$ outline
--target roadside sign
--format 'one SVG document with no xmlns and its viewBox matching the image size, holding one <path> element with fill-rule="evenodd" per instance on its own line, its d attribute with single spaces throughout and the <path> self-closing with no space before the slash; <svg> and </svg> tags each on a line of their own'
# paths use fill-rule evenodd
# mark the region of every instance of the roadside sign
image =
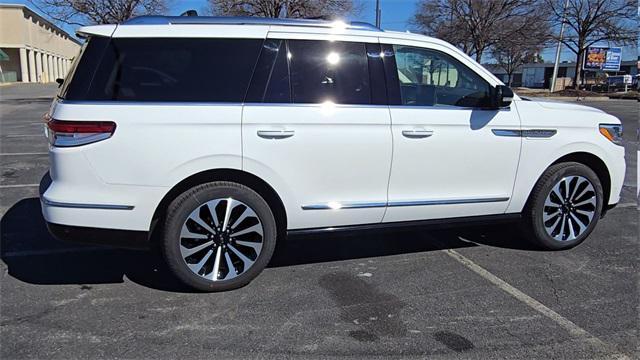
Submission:
<svg viewBox="0 0 640 360">
<path fill-rule="evenodd" d="M 585 53 L 585 58 L 583 64 L 583 70 L 589 70 L 596 71 L 600 70 L 605 71 L 619 71 L 622 58 L 622 49 L 619 47 L 611 47 L 589 46 Z"/>
</svg>

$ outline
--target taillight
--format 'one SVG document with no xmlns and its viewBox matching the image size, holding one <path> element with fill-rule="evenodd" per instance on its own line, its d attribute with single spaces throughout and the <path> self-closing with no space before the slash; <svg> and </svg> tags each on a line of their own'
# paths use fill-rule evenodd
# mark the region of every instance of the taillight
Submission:
<svg viewBox="0 0 640 360">
<path fill-rule="evenodd" d="M 104 140 L 110 138 L 114 133 L 116 126 L 115 122 L 107 121 L 65 121 L 53 119 L 49 119 L 47 123 L 47 136 L 51 145 L 58 147 L 70 147 L 88 144 Z"/>
</svg>

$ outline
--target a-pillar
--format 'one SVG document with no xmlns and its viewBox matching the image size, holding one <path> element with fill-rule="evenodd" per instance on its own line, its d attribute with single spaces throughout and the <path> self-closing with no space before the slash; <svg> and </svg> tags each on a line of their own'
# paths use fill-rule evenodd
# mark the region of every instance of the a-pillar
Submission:
<svg viewBox="0 0 640 360">
<path fill-rule="evenodd" d="M 20 48 L 19 51 L 20 64 L 21 72 L 21 82 L 29 82 L 29 71 L 28 67 L 27 50 L 26 48 Z"/>
</svg>

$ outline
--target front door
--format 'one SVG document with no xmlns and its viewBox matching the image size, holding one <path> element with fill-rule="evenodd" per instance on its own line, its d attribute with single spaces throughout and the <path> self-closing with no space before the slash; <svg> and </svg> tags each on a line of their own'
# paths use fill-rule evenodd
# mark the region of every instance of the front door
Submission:
<svg viewBox="0 0 640 360">
<path fill-rule="evenodd" d="M 521 126 L 515 107 L 496 110 L 483 110 L 492 86 L 483 76 L 445 52 L 446 48 L 440 50 L 401 45 L 383 45 L 387 49 L 386 60 L 395 56 L 395 61 L 385 61 L 386 66 L 396 66 L 392 71 L 398 76 L 390 76 L 390 94 L 398 93 L 397 104 L 390 106 L 394 150 L 388 197 L 388 208 L 384 222 L 460 217 L 504 213 L 511 197 L 520 154 L 521 138 L 512 136 Z"/>
</svg>

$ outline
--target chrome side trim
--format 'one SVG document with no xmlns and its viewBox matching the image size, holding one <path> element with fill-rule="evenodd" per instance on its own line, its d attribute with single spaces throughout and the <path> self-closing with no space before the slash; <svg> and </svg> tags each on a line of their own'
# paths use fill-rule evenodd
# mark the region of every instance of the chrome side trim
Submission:
<svg viewBox="0 0 640 360">
<path fill-rule="evenodd" d="M 458 199 L 447 199 L 425 200 L 399 200 L 387 202 L 378 201 L 380 202 L 333 202 L 317 204 L 302 205 L 302 210 L 329 210 L 352 209 L 370 208 L 389 207 L 420 206 L 447 205 L 480 203 L 505 202 L 509 200 L 509 197 L 496 197 L 492 198 L 480 198 Z"/>
<path fill-rule="evenodd" d="M 492 129 L 493 134 L 497 136 L 512 137 L 517 137 L 540 138 L 549 138 L 553 136 L 558 132 L 554 129 L 528 129 L 524 130 L 506 129 Z"/>
<path fill-rule="evenodd" d="M 521 130 L 505 129 L 492 129 L 493 134 L 497 136 L 512 137 L 521 137 L 522 134 Z"/>
<path fill-rule="evenodd" d="M 55 207 L 69 208 L 88 209 L 116 210 L 133 210 L 135 206 L 125 205 L 98 204 L 74 203 L 58 202 L 49 200 L 43 197 L 42 196 L 42 200 L 45 205 Z"/>
<path fill-rule="evenodd" d="M 480 198 L 458 199 L 425 200 L 416 200 L 396 201 L 392 201 L 388 203 L 389 207 L 416 206 L 446 205 L 463 204 L 481 203 L 502 202 L 508 201 L 510 197 L 497 197 L 493 198 Z"/>
<path fill-rule="evenodd" d="M 329 210 L 348 209 L 371 208 L 386 207 L 387 203 L 383 201 L 377 202 L 331 202 L 327 203 L 315 204 L 303 205 L 302 208 L 304 210 Z"/>
</svg>

